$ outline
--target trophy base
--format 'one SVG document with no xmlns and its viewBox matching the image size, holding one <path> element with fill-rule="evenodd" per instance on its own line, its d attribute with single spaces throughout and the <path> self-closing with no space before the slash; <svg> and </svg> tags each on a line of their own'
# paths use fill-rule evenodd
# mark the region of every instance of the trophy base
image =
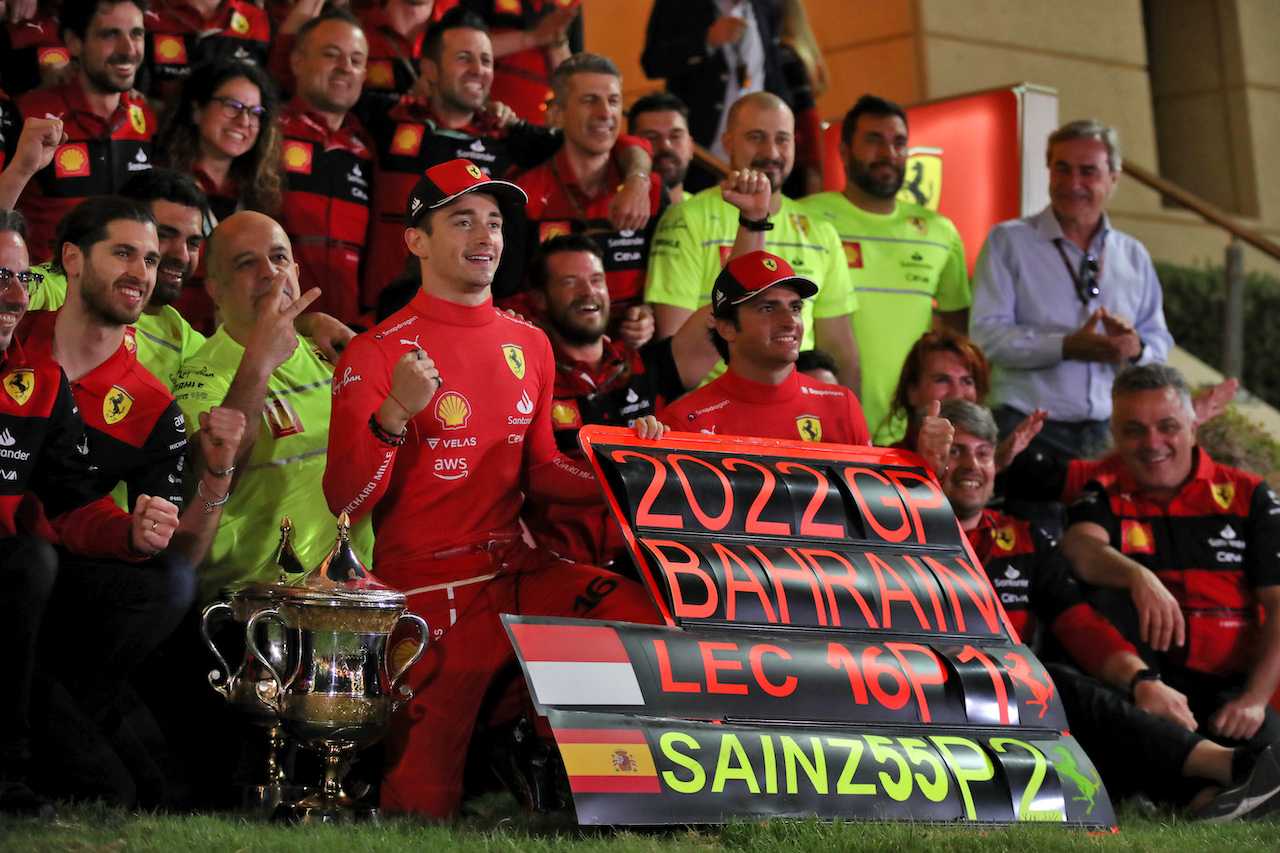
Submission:
<svg viewBox="0 0 1280 853">
<path fill-rule="evenodd" d="M 310 789 L 299 785 L 285 784 L 287 785 L 273 784 L 269 785 L 244 785 L 241 800 L 241 812 L 245 814 L 254 814 L 271 818 L 282 804 L 292 804 L 300 801 L 310 793 Z"/>
<path fill-rule="evenodd" d="M 371 821 L 377 819 L 378 809 L 344 795 L 334 798 L 326 798 L 316 793 L 297 802 L 282 803 L 274 810 L 273 821 L 289 823 L 338 823 L 345 824 Z"/>
</svg>

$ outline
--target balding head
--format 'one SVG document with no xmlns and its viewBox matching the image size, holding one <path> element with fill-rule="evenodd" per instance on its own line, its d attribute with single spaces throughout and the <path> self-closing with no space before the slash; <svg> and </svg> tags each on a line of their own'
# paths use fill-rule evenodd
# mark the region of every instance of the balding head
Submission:
<svg viewBox="0 0 1280 853">
<path fill-rule="evenodd" d="M 795 119 L 791 109 L 778 96 L 765 92 L 757 92 L 740 97 L 730 108 L 722 143 L 733 169 L 753 168 L 764 172 L 768 175 L 773 192 L 777 195 L 794 166 L 795 148 Z"/>
<path fill-rule="evenodd" d="M 205 242 L 205 254 L 209 278 L 207 288 L 213 301 L 220 307 L 227 332 L 236 340 L 243 343 L 243 337 L 257 320 L 260 303 L 274 290 L 279 276 L 291 300 L 299 296 L 298 268 L 293 259 L 291 244 L 282 227 L 270 217 L 254 211 L 243 211 L 234 214 L 216 227 Z"/>
</svg>

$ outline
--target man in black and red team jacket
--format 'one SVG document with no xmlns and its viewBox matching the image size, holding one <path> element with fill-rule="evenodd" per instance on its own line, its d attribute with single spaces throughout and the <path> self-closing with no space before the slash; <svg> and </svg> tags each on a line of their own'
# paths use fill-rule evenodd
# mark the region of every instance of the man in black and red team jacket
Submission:
<svg viewBox="0 0 1280 853">
<path fill-rule="evenodd" d="M 720 358 L 708 333 L 710 305 L 696 312 L 672 337 L 650 343 L 637 350 L 604 334 L 610 322 L 610 298 L 600 245 L 586 234 L 567 234 L 551 238 L 536 249 L 529 263 L 530 298 L 551 343 L 556 365 L 551 421 L 559 451 L 572 458 L 583 459 L 577 439 L 581 426 L 594 424 L 629 427 L 648 415 L 659 415 L 666 404 L 696 387 Z M 625 542 L 607 507 L 572 506 L 546 501 L 526 503 L 524 518 L 538 545 L 576 562 L 626 571 Z"/>
<path fill-rule="evenodd" d="M 1167 804 L 1189 807 L 1197 817 L 1259 817 L 1280 807 L 1280 770 L 1275 749 L 1229 748 L 1199 735 L 1185 696 L 1162 681 L 1134 678 L 1147 667 L 1135 649 L 1100 612 L 1090 605 L 1051 537 L 1029 523 L 985 508 L 994 493 L 997 428 L 989 409 L 955 397 L 942 403 L 939 416 L 953 424 L 954 436 L 941 486 L 1020 639 L 1043 656 L 1046 644 L 1040 632 L 1049 631 L 1072 662 L 1049 662 L 1046 671 L 1034 671 L 1012 651 L 1006 657 L 1012 672 L 1046 702 L 1056 688 L 1068 717 L 1071 732 L 1093 760 L 1113 799 L 1142 793 Z M 1217 794 L 1234 783 L 1239 786 Z"/>
<path fill-rule="evenodd" d="M 290 239 L 303 286 L 322 290 L 310 309 L 330 314 L 351 325 L 360 317 L 360 266 L 367 242 L 374 169 L 374 145 L 351 109 L 359 99 L 366 72 L 368 44 L 358 21 L 346 12 L 328 12 L 305 23 L 298 31 L 289 60 L 297 83 L 296 94 L 281 111 L 281 122 L 284 136 L 283 165 L 287 188 L 279 221 Z"/>
<path fill-rule="evenodd" d="M 30 222 L 29 251 L 38 262 L 50 259 L 55 227 L 61 217 L 87 196 L 112 194 L 136 172 L 151 168 L 152 138 L 158 126 L 155 115 L 142 98 L 131 93 L 143 58 L 145 0 L 65 0 L 60 9 L 60 33 L 75 63 L 75 77 L 56 87 L 35 89 L 14 99 L 22 118 L 62 118 L 66 141 L 58 147 L 51 163 L 36 174 L 16 204 Z"/>
<path fill-rule="evenodd" d="M 99 728 L 114 709 L 120 679 L 172 629 L 194 596 L 194 575 L 189 568 L 169 571 L 149 559 L 163 552 L 178 524 L 178 508 L 162 497 L 141 496 L 131 516 L 114 505 L 96 485 L 87 454 L 87 438 L 68 382 L 58 364 L 48 357 L 25 351 L 13 334 L 27 307 L 27 289 L 39 283 L 30 271 L 22 215 L 0 211 L 0 431 L 0 583 L 5 591 L 6 617 L 0 621 L 0 647 L 6 650 L 6 693 L 0 705 L 0 813 L 50 814 L 51 803 L 28 785 L 32 722 L 40 720 L 46 739 L 56 738 L 64 763 L 45 767 L 66 792 L 104 796 L 125 802 L 131 780 L 114 751 L 92 753 L 102 740 Z M 38 499 L 62 548 L 27 533 L 15 516 L 27 490 Z M 91 638 L 92 664 L 68 667 L 68 661 L 83 660 L 86 638 Z M 94 782 L 105 784 L 96 790 L 85 790 Z"/>
</svg>

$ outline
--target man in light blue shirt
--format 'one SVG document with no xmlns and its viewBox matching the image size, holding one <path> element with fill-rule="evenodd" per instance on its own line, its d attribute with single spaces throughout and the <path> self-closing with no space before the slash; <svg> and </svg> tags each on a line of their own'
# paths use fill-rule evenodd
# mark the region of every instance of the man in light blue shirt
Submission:
<svg viewBox="0 0 1280 853">
<path fill-rule="evenodd" d="M 992 228 L 978 258 L 970 331 L 993 365 L 992 386 L 1002 436 L 1040 408 L 1049 414 L 1034 444 L 1068 458 L 1092 455 L 1107 445 L 1113 377 L 1127 365 L 1164 362 L 1173 343 L 1163 316 L 1161 288 L 1147 251 L 1137 240 L 1112 228 L 1103 209 L 1119 178 L 1121 161 L 1117 131 L 1094 121 L 1072 121 L 1050 135 L 1048 145 L 1050 206 L 1037 215 L 1002 223 Z"/>
</svg>

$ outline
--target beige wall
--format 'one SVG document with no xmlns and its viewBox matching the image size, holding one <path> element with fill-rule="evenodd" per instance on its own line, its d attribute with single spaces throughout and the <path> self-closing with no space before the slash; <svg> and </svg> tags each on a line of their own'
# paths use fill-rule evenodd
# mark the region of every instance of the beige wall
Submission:
<svg viewBox="0 0 1280 853">
<path fill-rule="evenodd" d="M 1025 81 L 1058 89 L 1062 120 L 1093 116 L 1120 128 L 1126 157 L 1153 171 L 1161 170 L 1159 150 L 1180 169 L 1185 183 L 1197 182 L 1216 203 L 1237 210 L 1239 220 L 1280 244 L 1280 50 L 1280 4 L 1273 0 L 1155 0 L 1152 26 L 1174 46 L 1151 61 L 1162 84 L 1155 96 L 1163 98 L 1159 146 L 1141 0 L 805 0 L 831 72 L 834 87 L 818 103 L 825 118 L 837 120 L 860 94 L 870 91 L 908 104 Z M 1116 225 L 1144 241 L 1156 258 L 1187 264 L 1221 264 L 1225 235 L 1184 211 L 1165 207 L 1155 193 L 1126 178 L 1110 206 Z M 587 49 L 611 55 L 622 67 L 628 100 L 661 85 L 644 79 L 639 60 L 650 3 L 630 0 L 590 0 L 587 4 Z M 1280 264 L 1246 248 L 1247 267 L 1280 275 Z"/>
</svg>

